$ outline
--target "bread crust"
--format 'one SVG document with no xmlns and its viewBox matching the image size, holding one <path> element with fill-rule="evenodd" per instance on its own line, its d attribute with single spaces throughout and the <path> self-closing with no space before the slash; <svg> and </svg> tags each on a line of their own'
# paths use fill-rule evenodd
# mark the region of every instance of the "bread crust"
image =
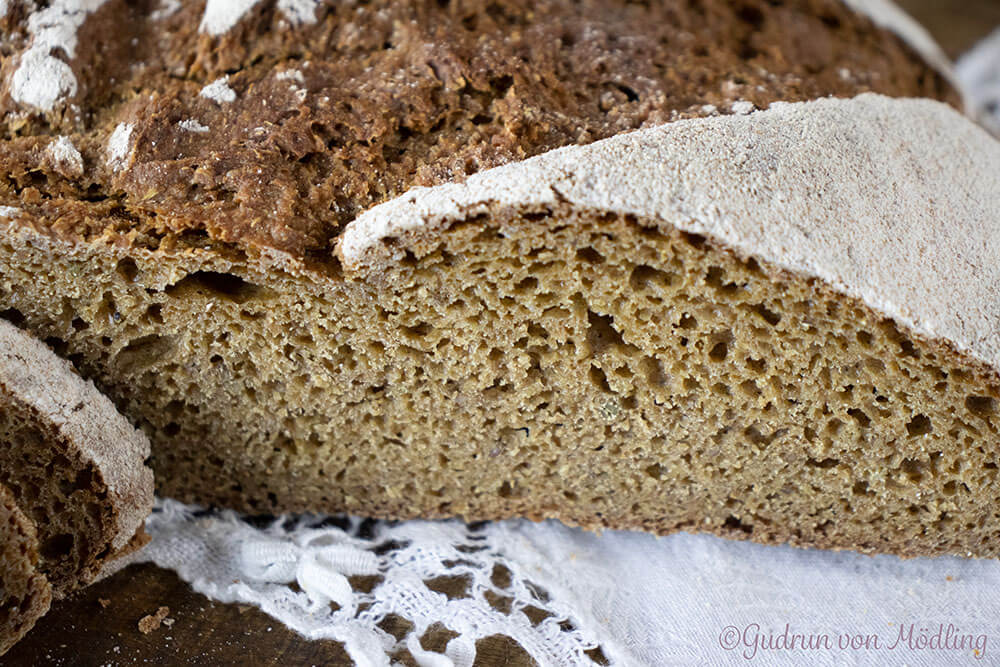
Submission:
<svg viewBox="0 0 1000 667">
<path fill-rule="evenodd" d="M 90 543 L 88 556 L 69 579 L 61 578 L 57 581 L 57 596 L 91 581 L 106 560 L 125 548 L 137 534 L 142 534 L 144 522 L 153 505 L 153 474 L 144 463 L 150 454 L 149 440 L 120 415 L 111 402 L 88 381 L 79 376 L 68 361 L 59 358 L 41 342 L 6 321 L 0 320 L 0 398 L 9 417 L 15 415 L 43 438 L 38 444 L 44 450 L 34 453 L 40 460 L 53 459 L 73 461 L 76 470 L 84 471 L 106 508 L 111 524 L 101 526 L 99 533 L 78 537 Z M 21 461 L 5 461 L 4 479 L 16 485 L 23 485 Z M 74 479 L 60 480 L 59 476 L 71 474 L 55 465 L 52 484 L 74 483 Z M 43 567 L 62 567 L 61 563 L 47 562 Z M 13 450 L 15 443 L 6 442 L 7 452 Z M 58 517 L 49 516 L 46 524 L 58 521 Z"/>
<path fill-rule="evenodd" d="M 11 178 L 0 186 L 0 204 L 24 209 L 57 234 L 84 237 L 176 234 L 263 252 L 269 249 L 333 265 L 332 250 L 345 225 L 362 212 L 413 188 L 464 180 L 468 175 L 567 145 L 584 144 L 632 130 L 688 118 L 740 113 L 779 101 L 798 102 L 827 96 L 852 97 L 865 92 L 938 99 L 960 106 L 956 90 L 906 42 L 835 0 L 789 0 L 783 3 L 668 0 L 644 5 L 603 0 L 578 4 L 565 0 L 450 3 L 390 1 L 317 7 L 314 21 L 293 21 L 264 2 L 250 3 L 223 22 L 196 2 L 167 16 L 143 12 L 123 0 L 92 3 L 90 15 L 64 11 L 67 1 L 47 9 L 44 22 L 12 9 L 0 109 L 7 126 L 0 169 Z M 11 87 L 18 73 L 42 56 L 71 79 L 76 92 L 43 109 L 19 98 Z M 51 23 L 71 37 L 68 64 L 40 49 L 32 25 Z"/>
</svg>

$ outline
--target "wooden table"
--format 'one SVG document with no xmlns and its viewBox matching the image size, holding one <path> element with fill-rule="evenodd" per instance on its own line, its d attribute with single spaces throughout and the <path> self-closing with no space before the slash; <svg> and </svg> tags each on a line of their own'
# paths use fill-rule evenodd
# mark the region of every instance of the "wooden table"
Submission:
<svg viewBox="0 0 1000 667">
<path fill-rule="evenodd" d="M 193 591 L 173 573 L 147 564 L 133 566 L 76 594 L 73 599 L 57 602 L 26 638 L 0 660 L 0 665 L 64 665 L 68 667 L 95 667 L 109 665 L 241 665 L 287 667 L 298 665 L 351 665 L 350 659 L 337 641 L 307 641 L 252 606 L 216 603 Z M 500 635 L 477 641 L 477 666 L 520 667 L 535 664 L 520 646 Z M 424 650 L 442 651 L 454 633 L 432 628 L 422 640 Z M 145 635 L 139 628 L 141 619 L 155 614 L 160 607 L 170 608 L 160 626 Z M 401 639 L 410 626 L 406 620 L 391 616 L 380 627 Z M 407 666 L 417 666 L 407 653 L 395 658 Z"/>
<path fill-rule="evenodd" d="M 154 665 L 330 665 L 351 664 L 341 645 L 333 641 L 306 641 L 255 608 L 215 603 L 193 591 L 172 573 L 146 565 L 131 567 L 67 600 L 54 604 L 51 611 L 22 642 L 0 661 L 4 665 L 52 665 L 82 666 L 143 664 Z M 1000 0 L 897 0 L 932 31 L 948 54 L 955 57 L 1000 24 Z M 480 641 L 478 665 L 529 665 L 532 661 L 515 645 L 497 637 Z M 170 607 L 166 622 L 148 634 L 139 632 L 139 620 L 163 606 Z M 386 624 L 388 632 L 399 632 L 400 625 Z M 425 649 L 441 649 L 426 644 Z"/>
</svg>

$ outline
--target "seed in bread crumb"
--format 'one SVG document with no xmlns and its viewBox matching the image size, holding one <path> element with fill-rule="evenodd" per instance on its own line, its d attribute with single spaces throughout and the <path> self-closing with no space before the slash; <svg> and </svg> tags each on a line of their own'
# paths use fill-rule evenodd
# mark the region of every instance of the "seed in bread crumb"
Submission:
<svg viewBox="0 0 1000 667">
<path fill-rule="evenodd" d="M 169 607 L 160 606 L 154 614 L 148 615 L 139 620 L 138 625 L 139 631 L 143 634 L 148 634 L 158 629 L 170 611 Z"/>
</svg>

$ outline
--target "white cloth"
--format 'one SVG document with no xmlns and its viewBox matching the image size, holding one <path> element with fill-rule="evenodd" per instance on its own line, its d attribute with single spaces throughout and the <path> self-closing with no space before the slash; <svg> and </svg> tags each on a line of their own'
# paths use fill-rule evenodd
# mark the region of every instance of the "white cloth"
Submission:
<svg viewBox="0 0 1000 667">
<path fill-rule="evenodd" d="M 550 522 L 505 521 L 470 527 L 458 521 L 389 523 L 352 518 L 308 517 L 277 519 L 264 526 L 227 511 L 210 513 L 164 499 L 147 522 L 153 541 L 137 558 L 174 570 L 197 591 L 219 601 L 253 604 L 306 637 L 338 640 L 359 665 L 389 665 L 396 650 L 405 647 L 422 667 L 472 666 L 476 640 L 495 634 L 509 635 L 541 665 L 594 665 L 595 646 L 612 665 L 901 665 L 922 666 L 1000 664 L 1000 562 L 948 558 L 903 560 L 893 557 L 763 546 L 686 533 L 663 538 L 611 530 L 599 536 Z M 987 124 L 1000 133 L 1000 29 L 959 62 L 957 73 Z M 437 622 L 458 633 L 441 654 L 423 650 L 418 639 Z M 413 629 L 400 642 L 377 626 L 390 613 L 413 622 Z M 432 588 L 439 577 L 466 577 L 466 596 L 452 599 Z M 378 583 L 369 592 L 357 591 L 350 577 L 375 577 Z"/>
<path fill-rule="evenodd" d="M 613 665 L 724 665 L 728 664 L 903 665 L 1000 664 L 1000 562 L 951 558 L 902 560 L 894 557 L 765 546 L 683 534 L 662 538 L 636 533 L 609 531 L 599 536 L 553 522 L 504 521 L 470 527 L 458 521 L 411 521 L 398 523 L 311 517 L 248 523 L 234 512 L 204 512 L 169 500 L 160 501 L 147 526 L 154 539 L 140 559 L 174 570 L 196 590 L 216 600 L 255 605 L 308 638 L 337 639 L 359 665 L 390 665 L 389 655 L 404 645 L 424 667 L 472 666 L 477 639 L 496 634 L 509 635 L 541 665 L 595 665 L 587 651 L 597 646 Z M 422 650 L 418 638 L 436 622 L 458 633 L 442 655 Z M 467 577 L 466 597 L 451 599 L 427 586 L 440 577 Z M 389 613 L 412 621 L 413 630 L 399 642 L 376 625 Z M 378 584 L 368 592 L 354 590 L 347 577 L 376 575 Z M 845 636 L 869 640 L 866 648 L 840 647 Z M 512 599 L 509 609 L 490 606 L 490 595 Z M 537 609 L 550 614 L 539 623 Z M 499 565 L 510 574 L 495 576 Z"/>
</svg>

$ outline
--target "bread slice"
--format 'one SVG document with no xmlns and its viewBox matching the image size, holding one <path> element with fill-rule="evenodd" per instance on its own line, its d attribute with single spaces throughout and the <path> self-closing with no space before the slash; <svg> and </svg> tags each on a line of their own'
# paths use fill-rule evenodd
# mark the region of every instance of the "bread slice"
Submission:
<svg viewBox="0 0 1000 667">
<path fill-rule="evenodd" d="M 69 357 L 151 435 L 161 492 L 186 500 L 260 511 L 325 510 L 380 516 L 553 517 L 588 527 L 706 531 L 738 538 L 905 554 L 998 554 L 996 286 L 996 144 L 945 103 L 891 98 L 930 97 L 958 105 L 948 82 L 903 42 L 838 2 L 793 0 L 782 3 L 665 2 L 624 7 L 616 3 L 372 3 L 292 17 L 262 2 L 242 13 L 201 13 L 195 4 L 165 18 L 140 16 L 114 30 L 108 2 L 81 26 L 119 60 L 98 59 L 82 36 L 70 61 L 77 86 L 64 100 L 11 101 L 5 159 L 3 241 L 0 245 L 0 306 Z M 139 67 L 126 67 L 127 44 L 146 29 L 160 41 Z M 90 114 L 78 124 L 72 104 Z"/>
<path fill-rule="evenodd" d="M 36 620 L 48 611 L 51 600 L 51 589 L 45 576 L 37 569 L 39 558 L 39 546 L 34 525 L 19 509 L 13 496 L 8 489 L 0 485 L 0 657 L 4 654 L 32 628 Z"/>
<path fill-rule="evenodd" d="M 37 527 L 41 558 L 38 567 L 45 574 L 58 598 L 96 578 L 105 563 L 144 542 L 143 522 L 152 508 L 153 488 L 152 472 L 144 463 L 150 452 L 147 438 L 133 428 L 90 383 L 80 378 L 69 365 L 38 341 L 7 322 L 0 320 L 0 483 L 9 487 L 22 510 Z"/>
</svg>

